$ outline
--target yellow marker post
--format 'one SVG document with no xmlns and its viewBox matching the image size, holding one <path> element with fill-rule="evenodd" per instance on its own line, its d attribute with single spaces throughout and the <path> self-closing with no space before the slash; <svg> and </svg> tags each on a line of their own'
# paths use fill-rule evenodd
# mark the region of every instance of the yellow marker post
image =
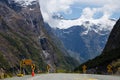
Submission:
<svg viewBox="0 0 120 80">
<path fill-rule="evenodd" d="M 47 65 L 47 70 L 49 74 L 50 71 L 50 67 L 51 69 L 50 65 Z"/>
<path fill-rule="evenodd" d="M 84 65 L 82 66 L 83 72 L 84 73 L 86 73 L 87 69 L 87 67 L 88 66 Z"/>
<path fill-rule="evenodd" d="M 31 67 L 32 70 L 35 70 L 35 64 L 32 64 Z"/>
<path fill-rule="evenodd" d="M 32 77 L 35 76 L 34 69 L 35 71 L 35 64 L 33 64 L 31 65 L 32 73 Z"/>
<path fill-rule="evenodd" d="M 23 61 L 20 61 L 20 73 L 16 75 L 19 77 L 23 77 L 24 75 L 22 72 Z"/>
<path fill-rule="evenodd" d="M 113 72 L 112 67 L 113 66 L 109 65 L 107 67 L 107 71 L 108 73 L 112 73 Z"/>
</svg>

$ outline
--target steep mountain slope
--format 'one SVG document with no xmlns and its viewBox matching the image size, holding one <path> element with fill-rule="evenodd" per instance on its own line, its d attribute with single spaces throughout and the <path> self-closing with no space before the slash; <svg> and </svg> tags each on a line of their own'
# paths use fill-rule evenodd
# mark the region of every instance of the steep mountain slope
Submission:
<svg viewBox="0 0 120 80">
<path fill-rule="evenodd" d="M 67 61 L 75 66 L 78 66 L 80 64 L 78 60 L 75 58 L 71 57 L 67 50 L 66 50 L 64 46 L 60 40 L 57 36 L 55 36 L 53 29 L 46 23 L 44 23 L 44 26 L 46 30 L 47 34 L 49 34 L 49 35 L 52 39 L 54 44 L 55 42 L 56 46 L 60 49 L 61 52 L 62 50 L 62 54 L 63 52 L 66 57 L 65 58 Z M 71 66 L 72 68 L 72 65 Z"/>
<path fill-rule="evenodd" d="M 120 48 L 120 19 L 119 19 L 111 32 L 111 33 L 109 37 L 108 41 L 103 51 L 103 53 L 105 53 L 115 49 Z"/>
<path fill-rule="evenodd" d="M 109 37 L 106 45 L 101 55 L 97 57 L 92 60 L 90 60 L 85 63 L 84 63 L 77 68 L 76 67 L 75 71 L 79 70 L 80 71 L 82 70 L 82 66 L 85 65 L 87 65 L 88 69 L 94 69 L 95 72 L 100 73 L 106 73 L 107 71 L 107 65 L 109 65 L 109 63 L 112 67 L 113 73 L 119 73 L 120 75 L 120 59 L 119 61 L 120 57 L 120 19 L 119 19 L 112 30 Z"/>
<path fill-rule="evenodd" d="M 54 29 L 53 31 L 63 43 L 65 47 L 72 57 L 76 58 L 76 59 L 82 63 L 99 55 L 102 51 L 104 47 L 107 40 L 109 34 L 111 30 L 113 23 L 114 25 L 115 20 L 111 20 L 109 19 L 107 23 L 102 23 L 101 24 L 102 20 L 87 20 L 83 19 L 82 21 L 82 19 L 70 20 L 65 20 L 62 18 L 58 16 L 57 19 L 62 21 L 57 25 L 60 26 L 60 24 L 62 28 L 59 29 L 59 28 Z M 70 26 L 72 27 L 69 28 L 65 28 L 69 26 Z M 57 18 L 55 17 L 54 17 L 55 19 Z M 109 23 L 111 24 L 108 24 Z"/>
<path fill-rule="evenodd" d="M 64 55 L 66 54 L 60 50 L 56 45 L 45 29 L 44 26 L 43 19 L 40 10 L 39 4 L 37 1 L 31 2 L 32 3 L 26 6 L 21 5 L 19 2 L 15 2 L 14 0 L 1 0 L 0 3 L 0 66 L 1 70 L 0 71 L 0 76 L 1 74 L 2 73 L 9 74 L 14 74 L 18 73 L 19 68 L 19 64 L 20 60 L 25 59 L 32 59 L 33 61 L 36 65 L 36 71 L 39 70 L 44 71 L 42 72 L 46 71 L 46 66 L 48 63 L 51 67 L 51 71 L 62 70 L 68 70 L 68 71 L 74 68 L 74 66 L 78 63 L 73 63 L 76 62 L 76 61 L 68 55 Z M 25 69 L 26 74 L 31 72 L 27 69 Z"/>
</svg>

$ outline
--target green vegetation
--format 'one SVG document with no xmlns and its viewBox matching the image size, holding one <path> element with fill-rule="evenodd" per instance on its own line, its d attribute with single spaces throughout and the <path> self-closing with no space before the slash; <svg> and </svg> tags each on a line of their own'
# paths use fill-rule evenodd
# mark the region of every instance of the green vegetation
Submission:
<svg viewBox="0 0 120 80">
<path fill-rule="evenodd" d="M 82 66 L 85 65 L 89 68 L 87 69 L 96 68 L 97 66 L 98 70 L 105 70 L 107 65 L 112 63 L 114 61 L 118 59 L 120 59 L 120 48 L 118 48 L 113 50 L 112 50 L 108 52 L 106 52 L 97 57 L 92 60 L 87 61 L 87 62 L 82 64 L 73 71 L 77 72 L 78 71 L 82 71 Z"/>
<path fill-rule="evenodd" d="M 11 35 L 0 33 L 0 34 L 3 38 L 7 40 L 11 47 L 9 47 L 9 49 L 12 53 L 13 54 L 18 57 L 19 60 L 22 60 L 23 58 L 23 57 L 27 59 L 32 59 L 33 61 L 36 65 L 36 70 L 38 69 L 39 69 L 43 72 L 47 71 L 46 70 L 46 66 L 45 68 L 46 65 L 44 61 L 42 59 L 41 54 L 40 56 L 41 52 L 39 48 L 38 50 L 34 45 L 34 43 L 31 43 L 33 42 L 24 37 L 21 37 L 21 36 L 17 34 L 13 35 Z M 10 68 L 8 63 L 7 60 L 6 61 L 2 55 L 3 53 L 2 54 L 1 52 L 0 57 L 1 62 L 0 63 L 5 65 L 0 65 L 0 67 L 4 68 L 4 69 L 8 68 L 7 69 L 11 74 L 12 70 L 9 70 L 12 68 Z M 31 73 L 31 69 L 29 68 L 24 69 L 26 70 L 28 74 Z M 19 68 L 19 62 L 18 65 L 15 66 Z M 18 52 L 16 53 L 15 51 L 14 53 L 14 49 Z M 34 71 L 36 72 L 38 71 L 36 71 Z M 8 54 L 9 56 L 9 53 Z"/>
<path fill-rule="evenodd" d="M 7 60 L 5 59 L 2 52 L 0 52 L 0 68 L 2 68 L 6 70 L 10 69 L 10 67 Z M 4 73 L 4 75 L 2 76 L 0 76 L 0 79 L 2 79 L 2 77 L 5 78 L 12 77 L 11 73 L 8 71 L 8 73 Z"/>
<path fill-rule="evenodd" d="M 10 67 L 7 61 L 4 57 L 2 52 L 0 52 L 0 68 L 4 68 L 5 69 L 10 68 Z"/>
<path fill-rule="evenodd" d="M 24 54 L 25 57 L 27 57 L 26 52 L 27 54 L 26 49 L 27 48 L 25 48 L 23 43 L 21 42 L 19 38 L 13 35 L 11 35 L 0 33 L 0 35 L 8 41 L 10 45 L 14 47 L 16 49 L 21 53 Z"/>
<path fill-rule="evenodd" d="M 74 69 L 74 67 L 76 67 L 78 64 L 77 60 L 74 60 L 72 57 L 69 56 L 65 56 L 65 54 L 58 48 L 58 46 L 55 45 L 56 43 L 53 42 L 53 41 L 49 41 L 50 45 L 52 45 L 53 49 L 54 50 L 57 56 L 57 60 L 58 60 L 58 62 L 54 64 L 56 64 L 57 67 L 57 72 L 71 72 Z M 49 40 L 52 40 L 52 39 L 49 39 Z M 54 43 L 54 44 L 53 44 Z M 59 43 L 60 44 L 60 43 Z M 60 46 L 60 45 L 59 46 Z"/>
</svg>

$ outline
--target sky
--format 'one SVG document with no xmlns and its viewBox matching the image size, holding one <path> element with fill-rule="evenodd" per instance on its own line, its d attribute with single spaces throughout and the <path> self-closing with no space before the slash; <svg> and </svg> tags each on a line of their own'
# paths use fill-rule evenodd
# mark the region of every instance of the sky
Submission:
<svg viewBox="0 0 120 80">
<path fill-rule="evenodd" d="M 47 22 L 51 26 L 56 27 L 59 22 L 59 20 L 56 20 L 51 17 L 55 14 L 57 15 L 61 15 L 66 19 L 79 19 L 77 18 L 85 19 L 102 19 L 100 18 L 105 19 L 109 19 L 113 18 L 115 19 L 119 19 L 120 15 L 120 1 L 118 0 L 39 0 L 40 4 L 40 8 L 45 22 Z"/>
</svg>

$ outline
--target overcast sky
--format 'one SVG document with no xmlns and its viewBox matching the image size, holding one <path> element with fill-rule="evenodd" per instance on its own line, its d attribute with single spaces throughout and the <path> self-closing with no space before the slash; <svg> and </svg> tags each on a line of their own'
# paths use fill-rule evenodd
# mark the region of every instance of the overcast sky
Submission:
<svg viewBox="0 0 120 80">
<path fill-rule="evenodd" d="M 55 24 L 56 26 L 58 21 L 53 20 L 52 18 L 53 14 L 59 14 L 63 15 L 66 19 L 84 18 L 89 19 L 98 19 L 103 18 L 103 17 L 107 19 L 108 18 L 113 18 L 118 19 L 120 16 L 120 1 L 118 0 L 38 0 L 40 1 L 40 5 L 43 17 L 45 22 L 51 23 L 51 21 L 55 23 L 54 26 Z"/>
</svg>

